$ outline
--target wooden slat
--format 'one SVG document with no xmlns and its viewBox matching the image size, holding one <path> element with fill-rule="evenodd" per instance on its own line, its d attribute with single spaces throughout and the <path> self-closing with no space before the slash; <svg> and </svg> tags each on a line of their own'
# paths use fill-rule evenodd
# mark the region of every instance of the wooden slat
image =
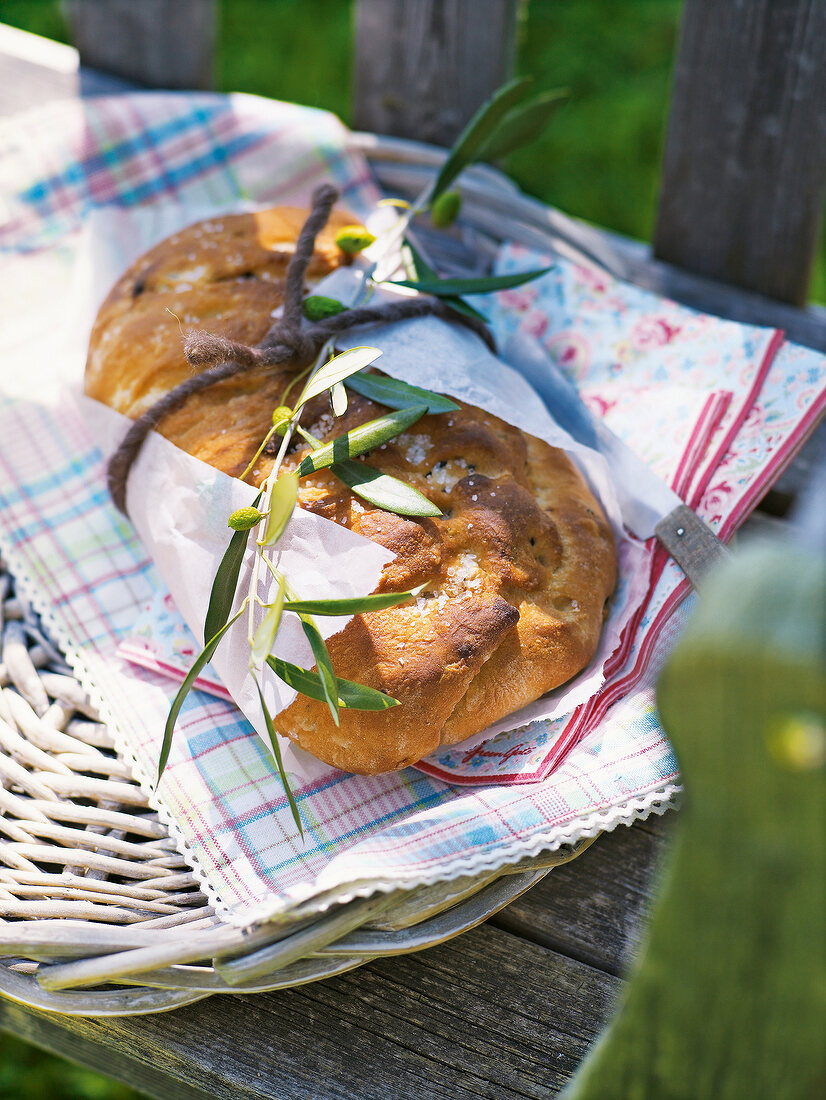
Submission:
<svg viewBox="0 0 826 1100">
<path fill-rule="evenodd" d="M 518 0 L 356 0 L 354 116 L 358 128 L 450 145 L 475 110 L 512 73 Z"/>
<path fill-rule="evenodd" d="M 214 85 L 214 66 L 216 19 L 216 0 L 108 0 L 66 0 L 66 12 L 72 38 L 79 52 L 82 65 L 122 77 L 146 86 L 179 89 L 211 89 Z"/>
<path fill-rule="evenodd" d="M 826 168 L 826 3 L 816 0 L 685 0 L 654 243 L 657 256 L 689 271 L 727 281 L 794 304 L 804 304 L 821 219 Z"/>
<path fill-rule="evenodd" d="M 554 1096 L 574 1069 L 610 1011 L 620 985 L 614 977 L 486 925 L 449 944 L 413 955 L 376 962 L 342 976 L 281 993 L 217 997 L 166 1014 L 106 1020 L 53 1016 L 0 1001 L 0 1027 L 112 1074 L 155 1097 L 202 1095 L 237 1100 L 268 1097 L 290 1100 L 325 1097 L 340 1100 L 393 1100 L 446 1097 L 456 1100 L 541 1100 Z M 201 1092 L 181 1092 L 180 1083 L 194 1084 Z"/>
<path fill-rule="evenodd" d="M 490 921 L 498 927 L 614 975 L 624 974 L 637 947 L 656 883 L 656 869 L 675 822 L 675 814 L 669 813 L 664 818 L 652 817 L 629 828 L 621 827 L 598 838 L 593 845 L 573 862 L 552 870 L 539 885 L 512 903 Z"/>
</svg>

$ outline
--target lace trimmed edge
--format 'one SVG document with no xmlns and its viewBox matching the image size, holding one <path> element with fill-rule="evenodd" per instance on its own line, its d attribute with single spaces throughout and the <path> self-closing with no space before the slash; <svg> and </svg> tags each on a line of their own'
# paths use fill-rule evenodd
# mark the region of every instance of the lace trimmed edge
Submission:
<svg viewBox="0 0 826 1100">
<path fill-rule="evenodd" d="M 299 897 L 288 894 L 273 894 L 252 908 L 241 910 L 222 899 L 169 809 L 158 796 L 149 777 L 141 767 L 116 718 L 68 631 L 29 576 L 21 556 L 4 534 L 0 533 L 0 551 L 17 586 L 39 616 L 51 638 L 63 652 L 72 671 L 112 734 L 117 755 L 129 765 L 134 779 L 195 877 L 202 891 L 219 918 L 234 927 L 243 928 L 285 915 L 292 909 L 302 906 L 302 915 L 320 914 L 335 906 L 372 895 L 429 886 L 465 875 L 489 873 L 545 851 L 553 851 L 655 814 L 659 816 L 676 807 L 682 788 L 680 784 L 670 781 L 621 803 L 610 804 L 488 853 L 460 857 L 428 871 L 412 869 L 356 887 L 341 885 L 321 889 L 316 878 Z M 313 906 L 313 897 L 322 899 Z"/>
</svg>

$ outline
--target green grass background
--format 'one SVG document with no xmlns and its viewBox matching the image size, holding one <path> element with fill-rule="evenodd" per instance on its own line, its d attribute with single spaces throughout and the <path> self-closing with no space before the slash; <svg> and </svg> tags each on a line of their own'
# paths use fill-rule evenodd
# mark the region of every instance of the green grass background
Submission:
<svg viewBox="0 0 826 1100">
<path fill-rule="evenodd" d="M 533 76 L 539 89 L 565 87 L 572 93 L 541 140 L 510 158 L 506 168 L 524 190 L 568 212 L 645 241 L 652 233 L 680 0 L 529 0 L 520 23 L 517 72 Z M 351 107 L 352 7 L 350 0 L 221 0 L 217 77 L 219 89 L 245 91 L 330 109 L 349 123 Z M 6 1100 L 132 1100 L 137 1094 L 10 1038 L 0 1036 L 0 1097 Z M 58 40 L 69 40 L 58 0 L 0 0 L 0 21 Z M 826 263 L 821 249 L 811 288 L 812 299 L 826 302 Z"/>
<path fill-rule="evenodd" d="M 653 228 L 672 65 L 681 0 L 529 0 L 523 6 L 517 57 L 518 73 L 534 76 L 537 88 L 569 88 L 571 99 L 562 107 L 543 138 L 510 158 L 506 168 L 523 189 L 562 210 L 639 239 L 650 240 Z M 330 109 L 349 123 L 351 106 L 352 0 L 221 0 L 217 78 L 220 90 L 241 90 Z M 59 0 L 0 0 L 0 20 L 64 42 L 68 39 Z M 826 303 L 826 248 L 820 248 L 809 293 L 814 301 Z"/>
</svg>

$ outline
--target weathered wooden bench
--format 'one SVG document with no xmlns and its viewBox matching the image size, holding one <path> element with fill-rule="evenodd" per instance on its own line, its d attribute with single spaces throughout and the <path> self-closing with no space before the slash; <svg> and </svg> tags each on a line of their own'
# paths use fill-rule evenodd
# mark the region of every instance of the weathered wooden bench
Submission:
<svg viewBox="0 0 826 1100">
<path fill-rule="evenodd" d="M 672 826 L 669 820 L 652 818 L 603 837 L 573 863 L 559 868 L 492 920 L 449 943 L 415 954 L 376 961 L 343 976 L 285 992 L 212 998 L 168 1014 L 103 1020 L 59 1016 L 0 1001 L 0 1027 L 123 1081 L 155 1097 L 335 1097 L 359 1100 L 425 1096 L 518 1098 L 555 1096 L 610 1015 L 640 934 L 657 860 Z M 685 0 L 654 249 L 565 219 L 565 230 L 598 247 L 620 275 L 696 307 L 725 316 L 784 328 L 790 339 L 826 351 L 826 312 L 804 306 L 826 179 L 826 9 L 814 0 L 755 0 L 750 5 Z M 364 129 L 441 142 L 449 140 L 478 103 L 502 80 L 510 67 L 517 0 L 359 0 L 355 122 Z M 0 115 L 49 99 L 118 89 L 118 80 L 91 67 L 78 72 L 75 52 L 55 46 L 40 53 L 22 36 L 0 27 Z M 167 12 L 189 10 L 193 67 L 187 70 L 179 50 L 174 63 L 191 87 L 209 82 L 213 0 L 144 0 L 141 9 Z M 773 493 L 767 507 L 781 516 L 805 482 L 823 444 L 815 440 Z M 84 17 L 103 14 L 100 0 L 73 0 L 75 25 L 82 61 L 117 69 L 116 61 L 85 48 Z M 143 69 L 119 70 L 131 81 L 170 85 L 170 65 L 155 53 Z M 130 63 L 141 56 L 135 32 L 129 42 Z M 110 16 L 129 4 L 105 0 Z"/>
</svg>

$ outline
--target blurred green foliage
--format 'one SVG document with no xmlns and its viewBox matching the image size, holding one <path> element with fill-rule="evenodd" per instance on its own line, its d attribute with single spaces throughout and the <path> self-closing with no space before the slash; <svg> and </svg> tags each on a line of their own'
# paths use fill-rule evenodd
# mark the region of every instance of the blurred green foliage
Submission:
<svg viewBox="0 0 826 1100">
<path fill-rule="evenodd" d="M 567 212 L 640 239 L 651 238 L 669 93 L 670 78 L 681 0 L 635 0 L 618 3 L 606 0 L 540 0 L 530 5 L 520 28 L 517 71 L 533 77 L 538 87 L 565 87 L 571 99 L 557 112 L 544 137 L 509 158 L 508 171 L 524 190 Z"/>
<path fill-rule="evenodd" d="M 518 38 L 517 72 L 534 77 L 536 90 L 564 87 L 570 90 L 570 100 L 554 118 L 545 137 L 508 159 L 507 170 L 526 191 L 571 213 L 635 237 L 648 238 L 652 230 L 672 60 L 681 0 L 533 0 L 523 6 Z M 350 0 L 223 0 L 217 84 L 224 90 L 241 90 L 330 109 L 351 123 L 352 18 Z"/>
<path fill-rule="evenodd" d="M 350 0 L 221 0 L 216 80 L 219 90 L 249 92 L 269 97 L 328 109 L 349 123 L 351 106 L 352 5 Z"/>
<path fill-rule="evenodd" d="M 142 1095 L 124 1085 L 48 1053 L 4 1033 L 0 1033 L 0 1096 L 5 1100 L 142 1100 Z"/>
<path fill-rule="evenodd" d="M 0 22 L 19 27 L 36 34 L 64 42 L 68 41 L 66 24 L 60 8 L 60 0 L 0 0 Z"/>
<path fill-rule="evenodd" d="M 517 71 L 534 77 L 538 89 L 565 87 L 572 93 L 541 140 L 510 158 L 506 168 L 523 189 L 569 213 L 640 239 L 650 239 L 653 225 L 680 0 L 532 0 L 524 9 L 519 31 Z M 351 0 L 221 0 L 217 78 L 219 89 L 244 91 L 330 109 L 349 123 L 351 106 L 352 10 Z M 132 1100 L 138 1094 L 10 1038 L 0 1036 L 0 1097 L 9 1100 Z M 59 0 L 0 0 L 0 21 L 61 41 L 69 41 Z M 815 301 L 826 301 L 826 265 L 822 249 L 810 290 Z"/>
</svg>

